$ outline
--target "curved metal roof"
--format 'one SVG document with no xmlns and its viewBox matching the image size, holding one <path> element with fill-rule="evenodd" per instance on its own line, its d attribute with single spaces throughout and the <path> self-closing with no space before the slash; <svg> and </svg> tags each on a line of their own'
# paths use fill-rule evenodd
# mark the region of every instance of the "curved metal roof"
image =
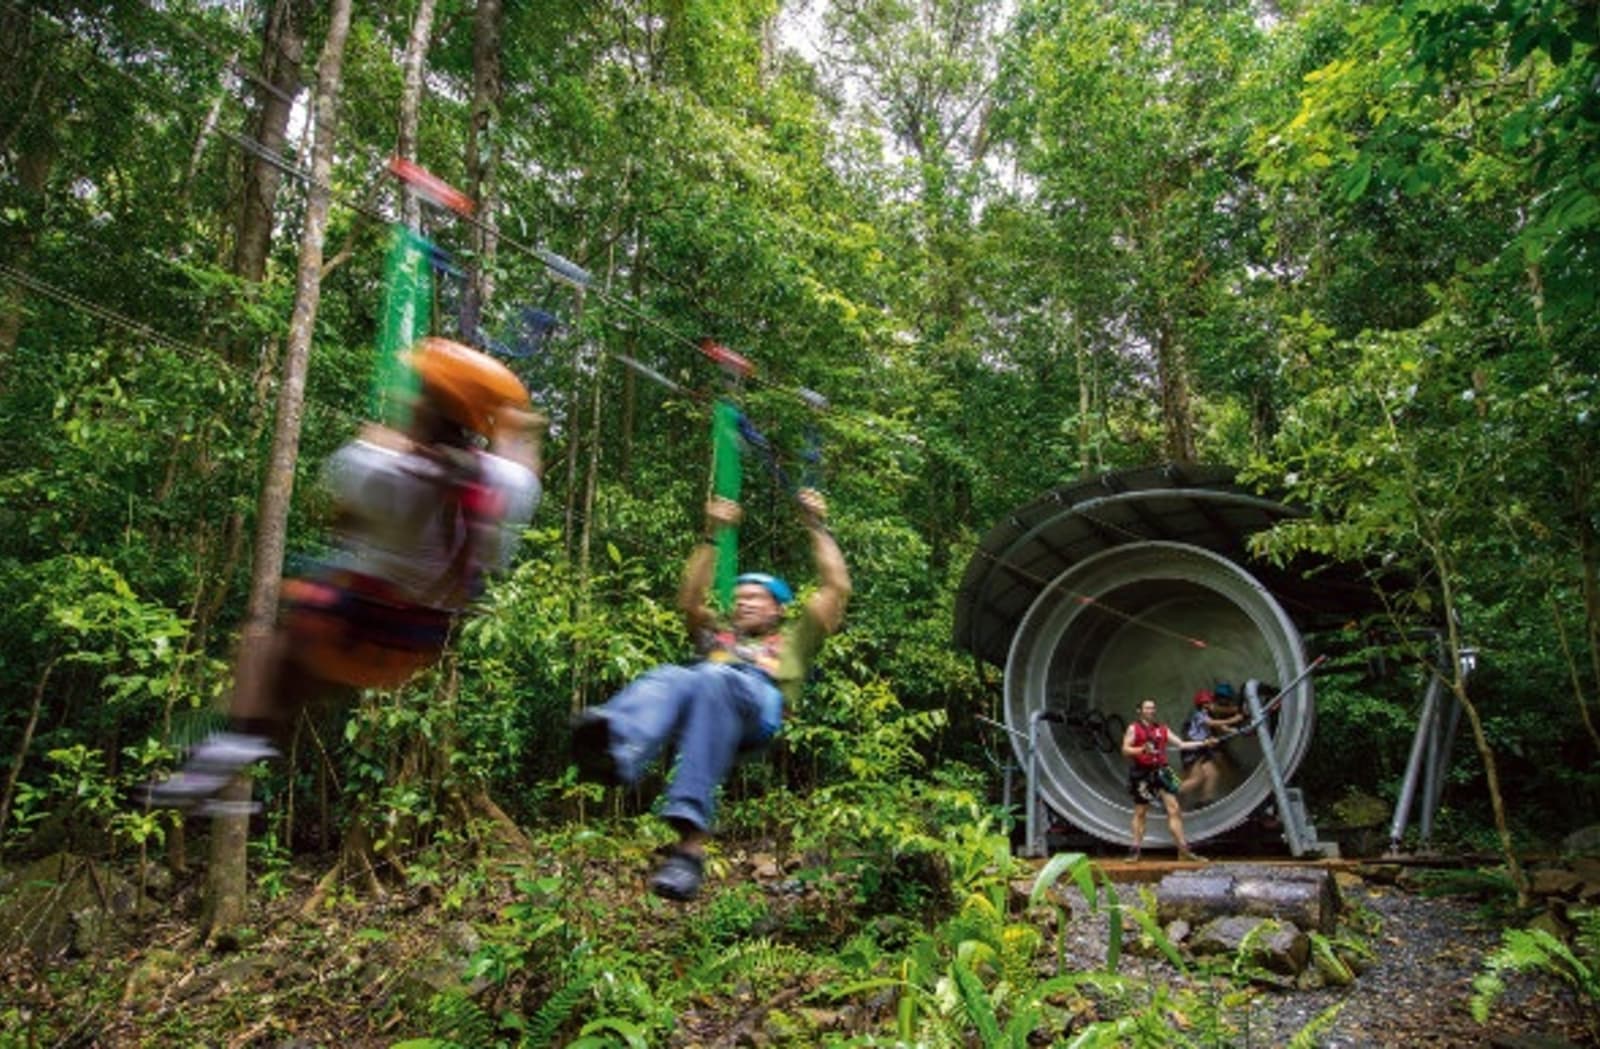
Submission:
<svg viewBox="0 0 1600 1049">
<path fill-rule="evenodd" d="M 1095 478 L 1061 486 L 1005 516 L 980 541 L 966 569 L 956 600 L 954 631 L 956 645 L 993 664 L 1004 667 L 1012 638 L 1025 613 L 1048 584 L 1077 561 L 1112 547 L 1153 540 L 1187 543 L 1214 551 L 1246 567 L 1302 626 L 1334 617 L 1345 618 L 1372 610 L 1377 599 L 1363 569 L 1346 564 L 1300 562 L 1278 567 L 1248 555 L 1248 536 L 1301 514 L 1296 508 L 1237 483 L 1234 468 L 1214 465 L 1170 464 L 1104 473 Z"/>
</svg>

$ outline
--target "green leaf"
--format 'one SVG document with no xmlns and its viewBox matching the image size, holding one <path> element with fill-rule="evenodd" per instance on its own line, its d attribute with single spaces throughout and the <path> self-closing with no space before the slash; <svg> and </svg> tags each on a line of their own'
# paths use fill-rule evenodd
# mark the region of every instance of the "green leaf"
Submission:
<svg viewBox="0 0 1600 1049">
<path fill-rule="evenodd" d="M 1037 906 L 1063 873 L 1070 873 L 1092 908 L 1096 906 L 1097 897 L 1093 880 L 1092 866 L 1084 853 L 1058 853 L 1052 856 L 1036 877 L 1029 896 L 1029 907 Z"/>
<path fill-rule="evenodd" d="M 631 1049 L 648 1049 L 648 1044 L 645 1038 L 643 1028 L 632 1021 L 620 1017 L 608 1016 L 586 1023 L 579 1033 L 586 1038 L 606 1032 L 620 1036 Z"/>
<path fill-rule="evenodd" d="M 977 1029 L 981 1041 L 984 1046 L 1000 1046 L 1001 1030 L 992 1002 L 981 982 L 970 968 L 958 959 L 952 963 L 952 972 L 967 1014 Z"/>
</svg>

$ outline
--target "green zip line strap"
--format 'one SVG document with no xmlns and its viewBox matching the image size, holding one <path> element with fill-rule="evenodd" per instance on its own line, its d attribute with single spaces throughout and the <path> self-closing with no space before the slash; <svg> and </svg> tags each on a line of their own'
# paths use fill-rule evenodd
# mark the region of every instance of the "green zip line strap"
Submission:
<svg viewBox="0 0 1600 1049">
<path fill-rule="evenodd" d="M 404 361 L 403 354 L 420 338 L 429 332 L 432 301 L 432 272 L 429 243 L 411 228 L 395 224 L 385 265 L 385 299 L 379 330 L 371 409 L 371 418 L 390 426 L 405 427 L 409 421 L 407 415 L 415 397 L 417 379 L 414 372 Z"/>
<path fill-rule="evenodd" d="M 727 399 L 718 399 L 713 406 L 712 421 L 712 468 L 713 492 L 717 496 L 736 501 L 741 497 L 742 467 L 739 428 L 740 411 Z M 715 590 L 725 608 L 731 608 L 735 579 L 738 574 L 738 529 L 730 526 L 717 527 L 713 542 L 716 548 Z"/>
</svg>

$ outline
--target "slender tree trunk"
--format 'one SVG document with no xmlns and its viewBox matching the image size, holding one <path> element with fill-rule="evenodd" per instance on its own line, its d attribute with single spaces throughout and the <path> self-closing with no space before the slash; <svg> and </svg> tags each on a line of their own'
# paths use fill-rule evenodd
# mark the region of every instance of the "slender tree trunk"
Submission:
<svg viewBox="0 0 1600 1049">
<path fill-rule="evenodd" d="M 599 474 L 603 401 L 603 355 L 596 352 L 592 391 L 589 451 L 583 494 L 581 532 L 578 551 L 577 592 L 586 606 L 591 570 L 591 551 L 594 528 L 594 511 Z M 572 711 L 581 710 L 585 704 L 583 684 L 585 676 L 585 651 L 575 652 Z M 587 607 L 579 607 L 580 618 L 587 616 Z"/>
<path fill-rule="evenodd" d="M 1080 326 L 1075 317 L 1069 322 L 1077 375 L 1078 397 L 1078 451 L 1081 477 L 1086 478 L 1092 476 L 1095 466 L 1093 459 L 1094 437 L 1093 362 L 1085 346 Z"/>
<path fill-rule="evenodd" d="M 494 295 L 494 267 L 497 250 L 497 175 L 499 151 L 497 128 L 503 85 L 501 45 L 503 11 L 500 0 L 479 0 L 475 17 L 473 55 L 473 94 L 466 151 L 468 193 L 477 203 L 481 226 L 474 228 L 476 263 L 472 270 L 469 294 L 477 318 L 486 316 Z"/>
<path fill-rule="evenodd" d="M 283 151 L 294 100 L 302 88 L 300 70 L 304 55 L 306 24 L 310 5 L 304 0 L 274 0 L 264 26 L 260 74 L 266 85 L 257 85 L 258 112 L 249 136 L 266 155 L 276 157 Z M 246 157 L 243 193 L 234 246 L 231 271 L 250 284 L 258 284 L 265 274 L 272 233 L 275 205 L 283 173 L 263 156 L 251 154 Z"/>
<path fill-rule="evenodd" d="M 28 213 L 9 235 L 0 235 L 0 262 L 26 270 L 32 255 L 37 230 L 44 222 L 45 191 L 56 154 L 54 98 L 49 90 L 52 47 L 34 33 L 35 15 L 25 6 L 6 5 L 0 9 L 0 86 L 9 102 L 0 108 L 0 161 L 10 161 Z M 7 388 L 11 362 L 20 336 L 26 295 L 20 285 L 0 278 L 0 394 Z"/>
<path fill-rule="evenodd" d="M 1453 621 L 1450 625 L 1450 651 L 1457 662 L 1448 684 L 1467 716 L 1472 730 L 1475 747 L 1484 766 L 1492 814 L 1510 878 L 1517 894 L 1519 906 L 1526 907 L 1529 902 L 1529 884 L 1516 853 L 1507 818 L 1496 758 L 1477 707 L 1468 694 L 1459 666 L 1460 650 Z"/>
<path fill-rule="evenodd" d="M 1585 638 L 1590 661 L 1591 680 L 1600 688 L 1600 539 L 1596 535 L 1593 519 L 1594 466 L 1585 449 L 1580 449 L 1571 478 L 1581 576 L 1581 586 L 1585 615 Z M 1594 732 L 1581 691 L 1577 698 L 1586 725 Z"/>
<path fill-rule="evenodd" d="M 1561 610 L 1554 591 L 1550 590 L 1546 595 L 1563 660 L 1567 667 L 1575 705 L 1584 726 L 1596 751 L 1600 753 L 1600 734 L 1590 713 L 1578 661 L 1569 641 Z"/>
<path fill-rule="evenodd" d="M 178 192 L 179 211 L 186 208 L 191 189 L 198 177 L 205 153 L 220 120 L 222 106 L 231 93 L 225 81 L 218 86 L 195 140 Z M 235 65 L 239 53 L 235 51 L 230 53 L 224 64 L 225 68 L 231 70 Z"/>
<path fill-rule="evenodd" d="M 1186 354 L 1172 327 L 1170 320 L 1163 317 L 1156 332 L 1156 354 L 1166 457 L 1172 462 L 1187 463 L 1195 461 L 1196 451 Z"/>
<path fill-rule="evenodd" d="M 572 373 L 567 402 L 570 407 L 566 421 L 565 495 L 563 536 L 565 555 L 570 562 L 575 556 L 577 531 L 577 503 L 578 497 L 577 474 L 582 432 L 581 416 L 577 406 L 581 403 L 581 385 L 584 374 L 584 353 L 586 345 L 583 339 L 573 339 L 571 368 Z M 578 290 L 574 328 L 581 319 L 584 299 L 583 292 Z"/>
<path fill-rule="evenodd" d="M 282 154 L 294 104 L 302 88 L 301 72 L 310 7 L 308 0 L 273 0 L 263 27 L 256 114 L 246 133 L 258 146 L 261 155 L 247 154 L 230 268 L 250 296 L 265 277 L 274 226 L 275 210 L 283 173 L 265 158 Z M 221 542 L 222 563 L 202 574 L 212 580 L 213 591 L 200 602 L 203 613 L 197 624 L 202 640 L 225 597 L 244 548 L 246 521 L 244 514 L 235 509 L 227 514 Z M 254 447 L 265 423 L 266 390 L 276 366 L 276 340 L 272 338 L 258 348 L 245 341 L 229 338 L 227 353 L 236 364 L 253 357 L 253 394 L 248 417 L 249 445 Z M 199 450 L 201 475 L 209 475 L 217 469 L 204 447 Z"/>
<path fill-rule="evenodd" d="M 277 603 L 285 545 L 287 519 L 299 443 L 310 345 L 320 297 L 320 274 L 330 199 L 328 189 L 337 124 L 337 101 L 342 79 L 342 60 L 351 17 L 351 0 L 332 0 L 329 31 L 318 63 L 312 172 L 303 227 L 294 306 L 290 321 L 271 457 L 260 496 L 251 590 L 236 676 L 260 673 L 259 661 L 264 657 Z M 245 848 L 248 820 L 240 814 L 215 818 L 204 924 L 211 939 L 228 934 L 243 919 L 245 899 Z M 240 781 L 233 790 L 248 799 L 249 781 Z"/>
<path fill-rule="evenodd" d="M 436 0 L 420 0 L 403 59 L 403 88 L 399 118 L 396 153 L 405 159 L 413 162 L 417 161 L 417 141 L 420 105 L 423 92 L 423 75 L 431 36 Z M 402 182 L 401 211 L 402 222 L 411 229 L 420 230 L 421 218 L 420 202 L 413 188 Z"/>
<path fill-rule="evenodd" d="M 28 719 L 7 777 L 4 793 L 0 797 L 0 840 L 2 840 L 8 823 L 14 791 L 34 735 L 41 712 L 44 695 L 57 662 L 53 657 L 46 665 L 34 690 Z"/>
<path fill-rule="evenodd" d="M 619 473 L 624 477 L 628 477 L 631 467 L 631 456 L 634 437 L 637 396 L 637 377 L 632 369 L 626 367 L 623 371 L 624 387 L 623 391 L 619 465 Z M 633 255 L 629 280 L 630 292 L 635 302 L 643 301 L 644 268 L 646 250 L 643 231 L 636 220 L 633 227 Z M 638 345 L 638 329 L 630 327 L 628 335 L 629 354 L 637 359 L 641 351 Z"/>
<path fill-rule="evenodd" d="M 19 159 L 17 165 L 17 181 L 26 198 L 36 205 L 18 232 L 11 237 L 0 241 L 0 247 L 5 247 L 5 255 L 0 260 L 14 267 L 25 268 L 32 256 L 36 233 L 36 223 L 42 218 L 44 209 L 44 193 L 55 154 L 53 137 L 46 135 L 36 141 Z M 11 361 L 19 339 L 23 320 L 25 295 L 20 285 L 7 280 L 0 287 L 0 394 L 6 390 Z"/>
</svg>

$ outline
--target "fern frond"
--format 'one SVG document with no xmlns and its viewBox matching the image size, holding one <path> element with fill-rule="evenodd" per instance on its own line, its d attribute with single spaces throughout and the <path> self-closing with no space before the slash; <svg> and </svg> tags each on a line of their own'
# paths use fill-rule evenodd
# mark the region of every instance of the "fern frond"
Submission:
<svg viewBox="0 0 1600 1049">
<path fill-rule="evenodd" d="M 570 1020 L 596 980 L 595 974 L 587 970 L 580 970 L 573 978 L 554 991 L 540 1006 L 527 1025 L 524 1042 L 531 1045 L 555 1045 L 557 1032 Z"/>
<path fill-rule="evenodd" d="M 1312 1049 L 1321 1044 L 1320 1038 L 1332 1025 L 1346 1004 L 1345 1002 L 1339 1002 L 1322 1011 L 1297 1032 L 1288 1043 L 1288 1049 Z"/>
<path fill-rule="evenodd" d="M 977 1030 L 982 1046 L 1000 1046 L 1001 1031 L 994 1007 L 983 984 L 969 967 L 958 960 L 952 964 L 952 971 L 966 1014 Z"/>
<path fill-rule="evenodd" d="M 1508 929 L 1503 933 L 1501 946 L 1485 959 L 1484 969 L 1474 981 L 1474 993 L 1469 1006 L 1478 1023 L 1486 1022 L 1494 1002 L 1504 989 L 1503 973 L 1533 971 L 1553 975 L 1570 984 L 1584 996 L 1593 1001 L 1600 999 L 1600 967 L 1593 956 L 1586 961 L 1559 939 L 1543 929 Z"/>
<path fill-rule="evenodd" d="M 471 996 L 460 990 L 453 989 L 437 992 L 430 1001 L 428 1008 L 430 1029 L 437 1038 L 449 1045 L 470 1049 L 493 1044 L 496 1022 Z"/>
<path fill-rule="evenodd" d="M 691 971 L 690 981 L 694 983 L 715 983 L 734 975 L 754 983 L 761 977 L 784 977 L 814 965 L 814 959 L 793 945 L 773 942 L 770 938 L 762 937 L 735 944 L 714 957 L 700 964 Z"/>
</svg>

